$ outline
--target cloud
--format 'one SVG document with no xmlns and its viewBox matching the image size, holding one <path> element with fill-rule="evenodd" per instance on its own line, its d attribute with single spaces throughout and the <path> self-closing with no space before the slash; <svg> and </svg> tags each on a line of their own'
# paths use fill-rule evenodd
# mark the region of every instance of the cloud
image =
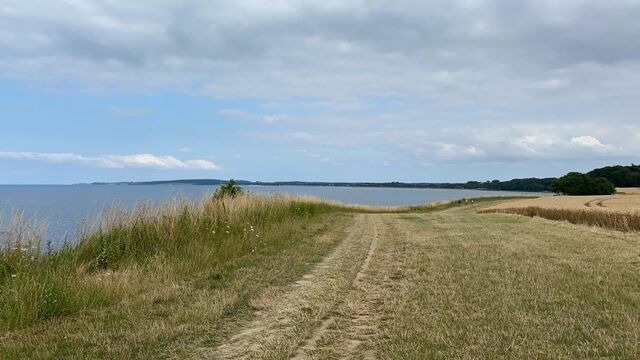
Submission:
<svg viewBox="0 0 640 360">
<path fill-rule="evenodd" d="M 614 146 L 602 144 L 596 137 L 588 136 L 579 136 L 570 138 L 570 143 L 577 146 L 592 149 L 598 151 L 604 152 L 617 149 Z"/>
<path fill-rule="evenodd" d="M 579 160 L 627 158 L 636 156 L 640 151 L 640 144 L 636 140 L 640 125 L 636 124 L 628 124 L 623 127 L 626 131 L 609 130 L 607 124 L 561 124 L 542 122 L 529 122 L 516 124 L 494 124 L 446 126 L 435 125 L 418 128 L 407 127 L 381 131 L 337 132 L 327 129 L 310 133 L 278 133 L 274 132 L 262 135 L 265 140 L 287 144 L 311 157 L 319 158 L 324 151 L 340 149 L 339 154 L 363 154 L 383 160 L 390 155 L 405 159 L 411 159 L 418 163 L 466 163 L 489 162 L 512 163 L 540 160 Z M 603 134 L 600 139 L 587 135 L 577 134 L 594 133 Z"/>
<path fill-rule="evenodd" d="M 285 114 L 273 114 L 269 115 L 264 115 L 261 119 L 262 122 L 270 124 L 275 123 L 282 122 L 290 120 L 290 116 Z"/>
<path fill-rule="evenodd" d="M 273 129 L 251 135 L 296 149 L 303 145 L 315 154 L 330 154 L 332 161 L 341 162 L 350 156 L 376 160 L 414 158 L 416 163 L 461 162 L 517 162 L 533 160 L 625 159 L 640 154 L 640 109 L 637 105 L 640 88 L 639 5 L 632 1 L 533 0 L 513 1 L 339 1 L 283 0 L 274 2 L 219 0 L 210 2 L 142 0 L 128 3 L 91 0 L 79 2 L 18 1 L 8 0 L 0 8 L 0 78 L 55 87 L 69 84 L 91 91 L 163 91 L 212 96 L 230 102 L 214 115 L 225 118 L 263 123 Z M 111 109 L 118 116 L 140 116 L 140 108 Z"/>
<path fill-rule="evenodd" d="M 187 147 L 182 147 L 178 149 L 178 151 L 183 152 L 191 152 L 192 150 L 191 148 Z"/>
<path fill-rule="evenodd" d="M 214 163 L 206 160 L 197 159 L 193 160 L 180 160 L 171 156 L 158 156 L 150 154 L 116 155 L 86 156 L 70 153 L 53 153 L 31 152 L 10 152 L 0 151 L 0 158 L 9 159 L 21 159 L 32 160 L 56 163 L 67 163 L 108 168 L 141 168 L 167 170 L 218 170 L 220 167 Z"/>
<path fill-rule="evenodd" d="M 118 3 L 93 0 L 59 3 L 37 1 L 7 1 L 0 12 L 0 72 L 4 77 L 40 81 L 74 81 L 94 87 L 178 89 L 208 93 L 223 97 L 252 97 L 278 99 L 293 97 L 356 98 L 367 96 L 406 95 L 450 99 L 500 102 L 508 94 L 513 100 L 528 101 L 546 97 L 540 90 L 567 89 L 563 97 L 572 98 L 572 90 L 592 95 L 616 82 L 615 95 L 636 95 L 640 50 L 635 44 L 640 32 L 636 24 L 640 9 L 634 2 L 555 1 L 547 0 L 477 2 L 473 7 L 466 1 L 430 1 L 408 0 L 389 3 L 370 1 L 334 1 L 324 2 L 285 0 L 274 3 L 222 0 L 210 2 L 185 1 Z M 624 78 L 624 73 L 635 73 L 634 78 Z M 581 77 L 587 70 L 591 77 Z"/>
</svg>

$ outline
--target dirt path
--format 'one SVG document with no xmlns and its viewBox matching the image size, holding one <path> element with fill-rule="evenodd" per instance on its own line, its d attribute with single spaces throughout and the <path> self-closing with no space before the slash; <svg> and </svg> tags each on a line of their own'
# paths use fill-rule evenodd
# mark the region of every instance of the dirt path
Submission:
<svg viewBox="0 0 640 360">
<path fill-rule="evenodd" d="M 347 317 L 344 311 L 336 311 L 345 307 L 345 305 L 353 305 L 353 294 L 360 292 L 364 289 L 363 284 L 372 259 L 379 243 L 379 216 L 373 218 L 371 227 L 373 231 L 372 237 L 367 255 L 351 284 L 351 288 L 348 293 L 345 300 L 338 304 L 333 314 L 323 321 L 320 326 L 313 330 L 310 337 L 305 341 L 304 345 L 298 348 L 293 359 L 298 360 L 313 358 L 313 355 L 321 351 L 320 342 L 326 337 L 333 332 L 333 338 L 335 338 L 335 328 L 339 318 L 342 319 L 346 318 L 354 320 L 349 325 L 355 329 L 373 330 L 372 323 L 371 313 L 366 307 L 361 304 L 357 307 L 360 311 L 355 316 Z M 343 356 L 348 355 L 352 356 L 354 351 L 363 341 L 353 337 L 347 340 L 343 345 L 339 347 Z M 372 354 L 369 352 L 367 357 L 372 358 Z"/>
<path fill-rule="evenodd" d="M 368 280 L 368 273 L 380 242 L 381 215 L 362 215 L 356 217 L 342 243 L 309 273 L 293 284 L 287 292 L 259 300 L 254 320 L 244 325 L 241 330 L 212 352 L 206 352 L 204 357 L 224 359 L 289 358 L 300 359 L 315 358 L 329 347 L 344 357 L 350 358 L 358 352 L 362 353 L 360 357 L 373 358 L 373 354 L 366 350 L 365 341 L 375 335 L 375 325 L 371 309 L 371 286 Z M 340 331 L 336 332 L 337 324 Z"/>
</svg>

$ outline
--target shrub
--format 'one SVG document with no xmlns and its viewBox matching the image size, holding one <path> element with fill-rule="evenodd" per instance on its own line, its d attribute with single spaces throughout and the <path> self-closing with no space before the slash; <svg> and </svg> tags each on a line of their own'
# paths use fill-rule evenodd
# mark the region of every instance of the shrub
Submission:
<svg viewBox="0 0 640 360">
<path fill-rule="evenodd" d="M 234 179 L 230 179 L 228 183 L 219 187 L 214 194 L 214 198 L 219 199 L 230 198 L 234 198 L 244 193 L 243 189 L 237 185 Z"/>
</svg>

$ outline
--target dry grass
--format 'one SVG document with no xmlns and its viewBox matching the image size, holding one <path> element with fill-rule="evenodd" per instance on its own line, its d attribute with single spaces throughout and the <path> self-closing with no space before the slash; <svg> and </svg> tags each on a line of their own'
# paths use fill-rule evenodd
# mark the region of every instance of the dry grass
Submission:
<svg viewBox="0 0 640 360">
<path fill-rule="evenodd" d="M 4 246 L 0 253 L 0 358 L 147 358 L 176 351 L 177 344 L 199 340 L 206 335 L 211 342 L 223 335 L 220 330 L 249 310 L 251 300 L 266 289 L 284 285 L 303 273 L 334 246 L 352 209 L 341 208 L 313 199 L 278 196 L 271 197 L 248 196 L 220 201 L 208 198 L 201 202 L 175 201 L 160 207 L 142 205 L 132 212 L 113 210 L 83 238 L 79 245 L 43 254 L 38 244 L 42 233 L 20 218 L 15 218 L 9 231 L 2 234 Z M 330 230 L 330 236 L 319 236 Z"/>
<path fill-rule="evenodd" d="M 182 358 L 193 356 L 194 349 L 214 348 L 254 315 L 253 310 L 274 304 L 272 299 L 288 291 L 290 285 L 304 276 L 340 242 L 352 247 L 349 254 L 343 254 L 344 268 L 359 269 L 358 258 L 367 252 L 358 245 L 368 242 L 368 233 L 361 228 L 356 229 L 356 243 L 342 242 L 356 213 L 383 215 L 406 213 L 428 214 L 489 200 L 462 201 L 407 208 L 352 207 L 311 198 L 248 196 L 222 201 L 207 198 L 200 202 L 176 201 L 156 208 L 143 204 L 130 213 L 115 209 L 108 213 L 86 233 L 79 245 L 50 252 L 41 252 L 42 230 L 37 226 L 15 217 L 11 230 L 1 234 L 6 245 L 0 252 L 0 358 L 72 358 Z M 342 294 L 335 294 L 335 284 L 353 284 L 347 278 L 353 271 L 331 271 L 318 299 L 343 299 Z M 302 306 L 300 316 L 311 325 L 315 323 L 307 306 Z M 317 309 L 321 315 L 330 310 L 326 303 L 319 303 Z M 285 342 L 295 349 L 299 340 L 290 339 Z M 300 335 L 306 334 L 307 328 L 296 328 Z M 358 299 L 342 304 L 348 308 Z M 275 350 L 267 353 L 276 356 Z"/>
<path fill-rule="evenodd" d="M 477 206 L 465 206 L 428 213 L 392 213 L 359 215 L 349 228 L 344 239 L 330 256 L 285 291 L 269 294 L 268 300 L 261 301 L 258 309 L 218 346 L 213 346 L 204 354 L 217 358 L 283 359 L 291 358 L 336 359 L 527 359 L 534 358 L 567 359 L 603 358 L 634 359 L 640 357 L 640 278 L 638 274 L 640 241 L 635 235 L 594 228 L 588 228 L 536 218 L 477 214 Z"/>
<path fill-rule="evenodd" d="M 636 235 L 549 221 L 542 219 L 493 214 L 477 214 L 472 208 L 455 208 L 429 215 L 388 215 L 389 226 L 377 258 L 372 262 L 375 278 L 379 275 L 385 290 L 374 311 L 382 317 L 377 330 L 378 338 L 370 344 L 377 350 L 377 357 L 383 359 L 591 359 L 599 358 L 640 359 L 640 257 L 640 240 Z"/>
<path fill-rule="evenodd" d="M 575 224 L 583 224 L 613 229 L 623 231 L 640 231 L 640 195 L 612 195 L 608 196 L 556 196 L 522 200 L 501 203 L 478 211 L 482 213 L 509 213 L 533 217 L 535 216 L 553 220 L 568 221 Z"/>
</svg>

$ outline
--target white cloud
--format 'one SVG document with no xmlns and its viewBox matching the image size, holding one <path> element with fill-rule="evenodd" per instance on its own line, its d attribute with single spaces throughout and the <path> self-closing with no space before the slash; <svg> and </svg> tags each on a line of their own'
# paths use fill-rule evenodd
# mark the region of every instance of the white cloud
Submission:
<svg viewBox="0 0 640 360">
<path fill-rule="evenodd" d="M 587 135 L 585 136 L 579 136 L 570 138 L 570 143 L 577 146 L 592 149 L 598 151 L 602 151 L 615 150 L 615 147 L 611 145 L 606 145 L 596 138 L 592 136 Z"/>
<path fill-rule="evenodd" d="M 53 153 L 31 152 L 10 152 L 0 151 L 0 158 L 11 159 L 20 159 L 33 160 L 56 163 L 67 163 L 108 168 L 142 168 L 168 170 L 216 170 L 220 167 L 212 162 L 205 160 L 198 159 L 192 160 L 180 160 L 171 156 L 159 156 L 151 154 L 115 155 L 86 156 L 70 153 Z"/>
<path fill-rule="evenodd" d="M 572 137 L 570 140 L 571 143 L 576 145 L 588 147 L 595 148 L 603 147 L 604 145 L 597 139 L 591 136 L 579 136 L 577 137 Z"/>
<path fill-rule="evenodd" d="M 263 98 L 275 100 L 294 97 L 348 99 L 376 96 L 413 96 L 452 100 L 500 103 L 504 100 L 526 102 L 547 98 L 546 90 L 566 89 L 562 93 L 552 92 L 556 99 L 601 95 L 605 89 L 612 98 L 636 95 L 640 50 L 633 46 L 640 34 L 637 22 L 640 10 L 632 1 L 604 2 L 569 0 L 558 5 L 551 1 L 486 2 L 437 0 L 433 1 L 407 0 L 390 3 L 370 1 L 314 1 L 242 2 L 223 0 L 211 2 L 173 1 L 159 3 L 149 0 L 123 3 L 88 0 L 80 2 L 20 1 L 4 1 L 0 14 L 0 76 L 13 79 L 75 82 L 91 88 L 122 89 L 144 88 L 204 92 L 223 97 Z"/>
<path fill-rule="evenodd" d="M 270 124 L 275 123 L 286 121 L 291 119 L 290 118 L 289 116 L 285 114 L 274 114 L 272 115 L 267 115 L 262 117 L 261 120 L 262 122 Z"/>
<path fill-rule="evenodd" d="M 516 124 L 483 124 L 479 126 L 462 125 L 447 127 L 425 124 L 408 124 L 397 129 L 388 129 L 384 131 L 361 130 L 357 132 L 335 132 L 330 126 L 321 132 L 300 134 L 296 132 L 288 133 L 271 133 L 264 135 L 266 140 L 287 144 L 311 157 L 320 158 L 323 152 L 339 149 L 346 154 L 361 154 L 382 160 L 391 156 L 406 159 L 412 159 L 419 163 L 466 162 L 486 162 L 515 163 L 533 160 L 580 160 L 625 158 L 637 156 L 640 151 L 640 143 L 636 140 L 640 125 L 625 124 L 626 131 L 608 131 L 608 124 L 558 124 L 546 122 L 532 122 Z M 576 132 L 602 134 L 601 140 L 588 135 L 576 136 Z M 307 150 L 308 145 L 313 143 L 313 151 Z"/>
<path fill-rule="evenodd" d="M 193 150 L 189 147 L 182 147 L 177 150 L 180 152 L 190 152 Z"/>
<path fill-rule="evenodd" d="M 7 0 L 0 7 L 0 78 L 50 86 L 70 84 L 91 91 L 170 90 L 178 93 L 211 95 L 231 102 L 215 116 L 270 124 L 276 131 L 260 135 L 295 148 L 305 145 L 319 160 L 330 154 L 332 160 L 342 160 L 337 152 L 347 149 L 377 160 L 415 157 L 418 163 L 586 159 L 614 156 L 635 157 L 640 151 L 640 109 L 637 105 L 640 88 L 640 47 L 635 46 L 640 35 L 640 8 L 632 1 L 606 2 L 571 0 L 484 1 L 480 0 L 336 1 L 283 0 L 274 2 L 220 0 L 212 2 L 159 2 L 148 0 L 121 2 L 91 0 L 62 2 Z M 132 162 L 106 157 L 85 157 L 74 154 L 39 154 L 39 160 L 99 164 L 120 164 Z M 146 161 L 154 166 L 196 166 L 170 157 L 159 157 L 161 161 Z M 127 117 L 145 115 L 145 108 L 112 108 L 114 114 Z"/>
</svg>

